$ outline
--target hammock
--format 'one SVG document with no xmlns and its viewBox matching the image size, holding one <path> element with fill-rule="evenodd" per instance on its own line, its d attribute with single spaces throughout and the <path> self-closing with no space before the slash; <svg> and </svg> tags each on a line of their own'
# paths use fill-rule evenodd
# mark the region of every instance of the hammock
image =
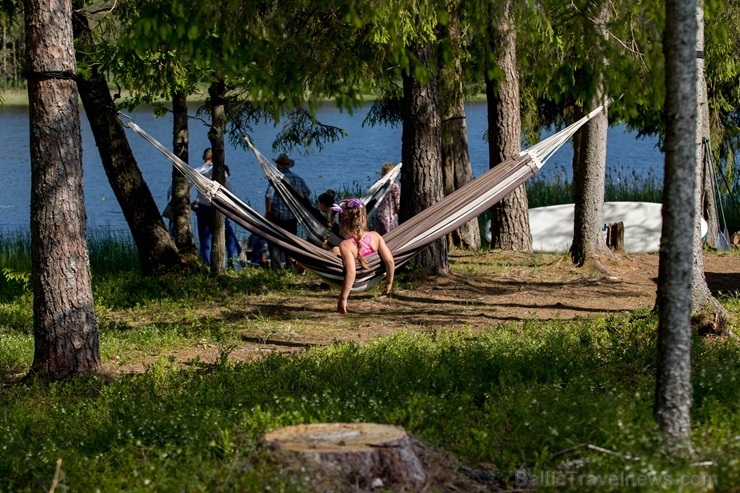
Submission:
<svg viewBox="0 0 740 493">
<path fill-rule="evenodd" d="M 283 175 L 277 167 L 256 148 L 248 137 L 244 137 L 244 140 L 252 151 L 271 184 L 283 199 L 306 233 L 308 240 L 321 247 L 326 239 L 330 246 L 337 246 L 343 240 L 327 227 L 327 218 L 309 200 L 298 193 L 288 182 L 283 180 Z M 390 189 L 394 181 L 400 173 L 402 164 L 400 162 L 388 173 L 382 177 L 370 187 L 364 196 L 360 198 L 366 209 L 368 216 L 377 204 L 381 201 Z"/>
<path fill-rule="evenodd" d="M 403 265 L 430 243 L 453 231 L 488 209 L 536 173 L 543 165 L 577 130 L 603 110 L 604 106 L 600 106 L 578 121 L 508 160 L 499 164 L 398 226 L 383 237 L 394 258 L 396 269 Z M 332 285 L 340 286 L 344 278 L 342 259 L 338 256 L 273 224 L 216 181 L 206 178 L 180 159 L 130 119 L 125 125 L 153 145 L 169 159 L 218 210 L 249 231 L 258 235 L 286 251 L 289 255 Z M 385 265 L 376 252 L 365 258 L 370 267 L 364 269 L 357 263 L 357 275 L 351 291 L 361 291 L 370 287 L 385 277 Z"/>
</svg>

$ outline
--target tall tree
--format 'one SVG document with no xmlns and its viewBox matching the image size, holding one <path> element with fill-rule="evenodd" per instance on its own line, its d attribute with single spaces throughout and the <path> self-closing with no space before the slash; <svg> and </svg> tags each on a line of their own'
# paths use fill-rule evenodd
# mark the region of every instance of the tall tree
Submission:
<svg viewBox="0 0 740 493">
<path fill-rule="evenodd" d="M 56 377 L 93 372 L 100 369 L 99 330 L 92 290 L 86 231 L 86 218 L 82 182 L 82 148 L 77 87 L 72 77 L 76 70 L 72 28 L 72 6 L 70 0 L 26 0 L 24 12 L 26 35 L 29 108 L 32 185 L 31 210 L 31 245 L 35 351 L 30 373 Z"/>
<path fill-rule="evenodd" d="M 465 108 L 464 74 L 462 61 L 463 45 L 461 21 L 455 9 L 457 2 L 450 2 L 447 9 L 449 16 L 447 25 L 440 27 L 442 41 L 447 47 L 441 60 L 438 80 L 440 97 L 442 150 L 444 194 L 448 195 L 473 179 L 473 175 L 469 152 Z M 459 228 L 448 236 L 448 241 L 459 247 L 476 249 L 480 248 L 481 243 L 480 230 L 477 217 Z"/>
<path fill-rule="evenodd" d="M 605 184 L 608 120 L 608 112 L 605 110 L 587 123 L 579 132 L 574 141 L 573 169 L 574 201 L 574 236 L 570 254 L 575 264 L 582 265 L 591 262 L 598 268 L 604 269 L 600 256 L 611 255 L 602 232 L 604 192 Z M 606 25 L 608 18 L 608 2 L 590 2 L 582 18 L 589 28 L 584 29 L 584 44 L 593 47 L 593 53 L 585 60 L 577 72 L 581 84 L 588 89 L 583 98 L 584 102 L 583 107 L 578 107 L 576 118 L 589 112 L 605 102 L 605 90 L 601 68 L 607 65 L 602 57 L 604 49 L 600 47 L 606 38 Z"/>
<path fill-rule="evenodd" d="M 182 260 L 169 233 L 156 204 L 138 166 L 125 134 L 124 126 L 117 117 L 117 110 L 105 79 L 98 71 L 95 59 L 91 60 L 87 56 L 82 58 L 83 63 L 88 64 L 88 79 L 79 79 L 79 90 L 100 156 L 110 184 L 125 217 L 138 252 L 143 274 L 150 274 L 160 267 L 180 267 Z M 95 51 L 94 33 L 90 29 L 87 16 L 83 9 L 76 9 L 74 16 L 74 37 L 91 53 Z"/>
<path fill-rule="evenodd" d="M 190 202 L 190 186 L 187 178 L 173 166 L 172 170 L 171 201 L 173 208 L 173 220 L 172 235 L 176 246 L 181 255 L 196 256 L 197 252 L 192 230 Z M 189 163 L 189 137 L 187 95 L 184 90 L 175 90 L 172 97 L 173 127 L 173 153 L 185 163 Z"/>
<path fill-rule="evenodd" d="M 516 30 L 513 0 L 493 1 L 489 1 L 489 35 L 498 71 L 491 67 L 486 71 L 486 89 L 488 112 L 489 163 L 490 169 L 517 155 L 521 149 L 521 126 L 518 71 L 516 53 Z M 525 184 L 522 184 L 491 208 L 491 247 L 509 250 L 532 251 L 532 239 L 529 226 L 528 203 Z M 498 73 L 500 77 L 494 78 L 490 74 Z"/>
<path fill-rule="evenodd" d="M 697 30 L 696 0 L 667 0 L 664 50 L 666 63 L 665 142 L 665 169 L 663 215 L 659 268 L 658 290 L 659 320 L 656 394 L 654 411 L 657 422 L 664 431 L 670 448 L 678 453 L 690 450 L 690 410 L 692 397 L 690 356 L 691 346 L 692 260 L 695 250 L 696 237 L 685 233 L 696 230 L 695 186 L 697 154 L 696 140 L 697 130 L 697 84 L 695 56 Z"/>
<path fill-rule="evenodd" d="M 692 302 L 692 311 L 696 316 L 700 331 L 718 334 L 725 334 L 729 333 L 727 326 L 729 316 L 727 312 L 712 294 L 707 284 L 704 269 L 702 240 L 700 230 L 700 218 L 704 209 L 705 199 L 703 187 L 696 187 L 694 201 L 696 212 L 696 220 L 693 226 L 693 267 L 691 296 Z M 705 162 L 703 153 L 698 151 L 702 149 L 704 140 L 709 138 L 708 104 L 706 97 L 706 81 L 704 75 L 704 14 L 703 1 L 699 0 L 696 9 L 695 59 L 691 62 L 695 66 L 696 78 L 695 89 L 696 111 L 697 119 L 694 139 L 697 151 L 695 155 L 696 171 L 694 176 L 708 178 L 705 172 Z"/>
<path fill-rule="evenodd" d="M 217 75 L 209 88 L 212 123 L 208 133 L 208 137 L 211 144 L 213 155 L 213 179 L 221 184 L 225 183 L 225 149 L 224 140 L 226 123 L 225 100 L 226 87 L 223 78 Z M 219 211 L 214 209 L 212 220 L 212 236 L 211 271 L 222 275 L 226 269 L 225 228 L 224 215 Z"/>
<path fill-rule="evenodd" d="M 415 42 L 408 47 L 413 59 L 408 70 L 403 76 L 403 119 L 402 142 L 402 177 L 401 210 L 399 216 L 400 223 L 424 210 L 441 199 L 443 195 L 439 99 L 437 82 L 433 72 L 434 48 L 431 42 Z M 435 275 L 446 275 L 449 269 L 447 242 L 444 236 L 419 253 L 419 261 L 422 266 L 428 268 Z"/>
</svg>

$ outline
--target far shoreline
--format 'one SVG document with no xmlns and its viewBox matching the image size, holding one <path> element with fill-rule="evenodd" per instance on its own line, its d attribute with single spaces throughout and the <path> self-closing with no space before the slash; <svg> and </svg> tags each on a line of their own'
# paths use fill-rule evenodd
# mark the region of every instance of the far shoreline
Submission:
<svg viewBox="0 0 740 493">
<path fill-rule="evenodd" d="M 28 94 L 27 90 L 8 90 L 6 91 L 0 91 L 0 108 L 7 106 L 29 106 Z M 188 103 L 202 103 L 206 100 L 207 94 L 202 92 L 190 95 L 188 99 Z M 485 101 L 485 94 L 477 94 L 466 98 L 466 101 L 476 102 L 477 101 Z M 373 95 L 366 95 L 365 101 L 373 101 L 376 97 Z M 170 102 L 167 100 L 160 100 L 159 103 L 165 103 Z"/>
</svg>

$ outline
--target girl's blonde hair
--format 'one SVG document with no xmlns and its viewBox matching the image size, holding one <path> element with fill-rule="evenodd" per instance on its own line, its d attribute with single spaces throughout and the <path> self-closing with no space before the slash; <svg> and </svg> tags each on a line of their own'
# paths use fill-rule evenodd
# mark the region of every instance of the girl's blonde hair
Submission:
<svg viewBox="0 0 740 493">
<path fill-rule="evenodd" d="M 335 214 L 339 213 L 339 232 L 341 236 L 347 239 L 352 238 L 354 239 L 358 247 L 357 259 L 364 268 L 369 268 L 369 265 L 359 252 L 359 243 L 367 230 L 367 219 L 365 207 L 361 200 L 353 198 L 343 200 L 338 204 L 338 208 L 332 207 L 332 221 Z"/>
</svg>

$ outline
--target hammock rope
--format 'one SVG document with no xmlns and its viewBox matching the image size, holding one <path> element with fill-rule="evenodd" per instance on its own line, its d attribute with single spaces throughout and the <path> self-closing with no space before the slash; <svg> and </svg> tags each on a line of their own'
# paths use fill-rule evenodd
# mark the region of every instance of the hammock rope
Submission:
<svg viewBox="0 0 740 493">
<path fill-rule="evenodd" d="M 301 196 L 287 181 L 283 180 L 283 175 L 280 171 L 272 162 L 260 152 L 249 138 L 244 135 L 243 139 L 256 158 L 267 178 L 301 225 L 306 233 L 308 240 L 317 245 L 323 245 L 325 241 L 332 246 L 337 245 L 343 240 L 330 230 L 326 223 L 327 219 L 308 199 Z M 374 183 L 360 199 L 365 206 L 368 216 L 391 188 L 393 182 L 400 173 L 402 164 L 398 163 L 392 170 Z"/>
<path fill-rule="evenodd" d="M 517 156 L 499 164 L 401 224 L 383 237 L 394 257 L 396 268 L 401 267 L 426 246 L 473 219 L 499 201 L 540 170 L 547 160 L 584 125 L 603 110 L 605 106 L 600 106 L 580 120 L 522 152 Z M 342 260 L 339 256 L 287 231 L 272 223 L 218 183 L 201 175 L 141 128 L 129 117 L 119 112 L 119 117 L 130 119 L 123 124 L 149 142 L 170 160 L 175 168 L 185 175 L 197 189 L 211 201 L 212 205 L 245 229 L 264 238 L 287 252 L 290 256 L 334 286 L 340 286 L 344 277 Z M 370 267 L 364 268 L 357 264 L 357 276 L 351 291 L 361 291 L 370 287 L 385 277 L 385 266 L 376 252 L 365 258 Z"/>
</svg>

